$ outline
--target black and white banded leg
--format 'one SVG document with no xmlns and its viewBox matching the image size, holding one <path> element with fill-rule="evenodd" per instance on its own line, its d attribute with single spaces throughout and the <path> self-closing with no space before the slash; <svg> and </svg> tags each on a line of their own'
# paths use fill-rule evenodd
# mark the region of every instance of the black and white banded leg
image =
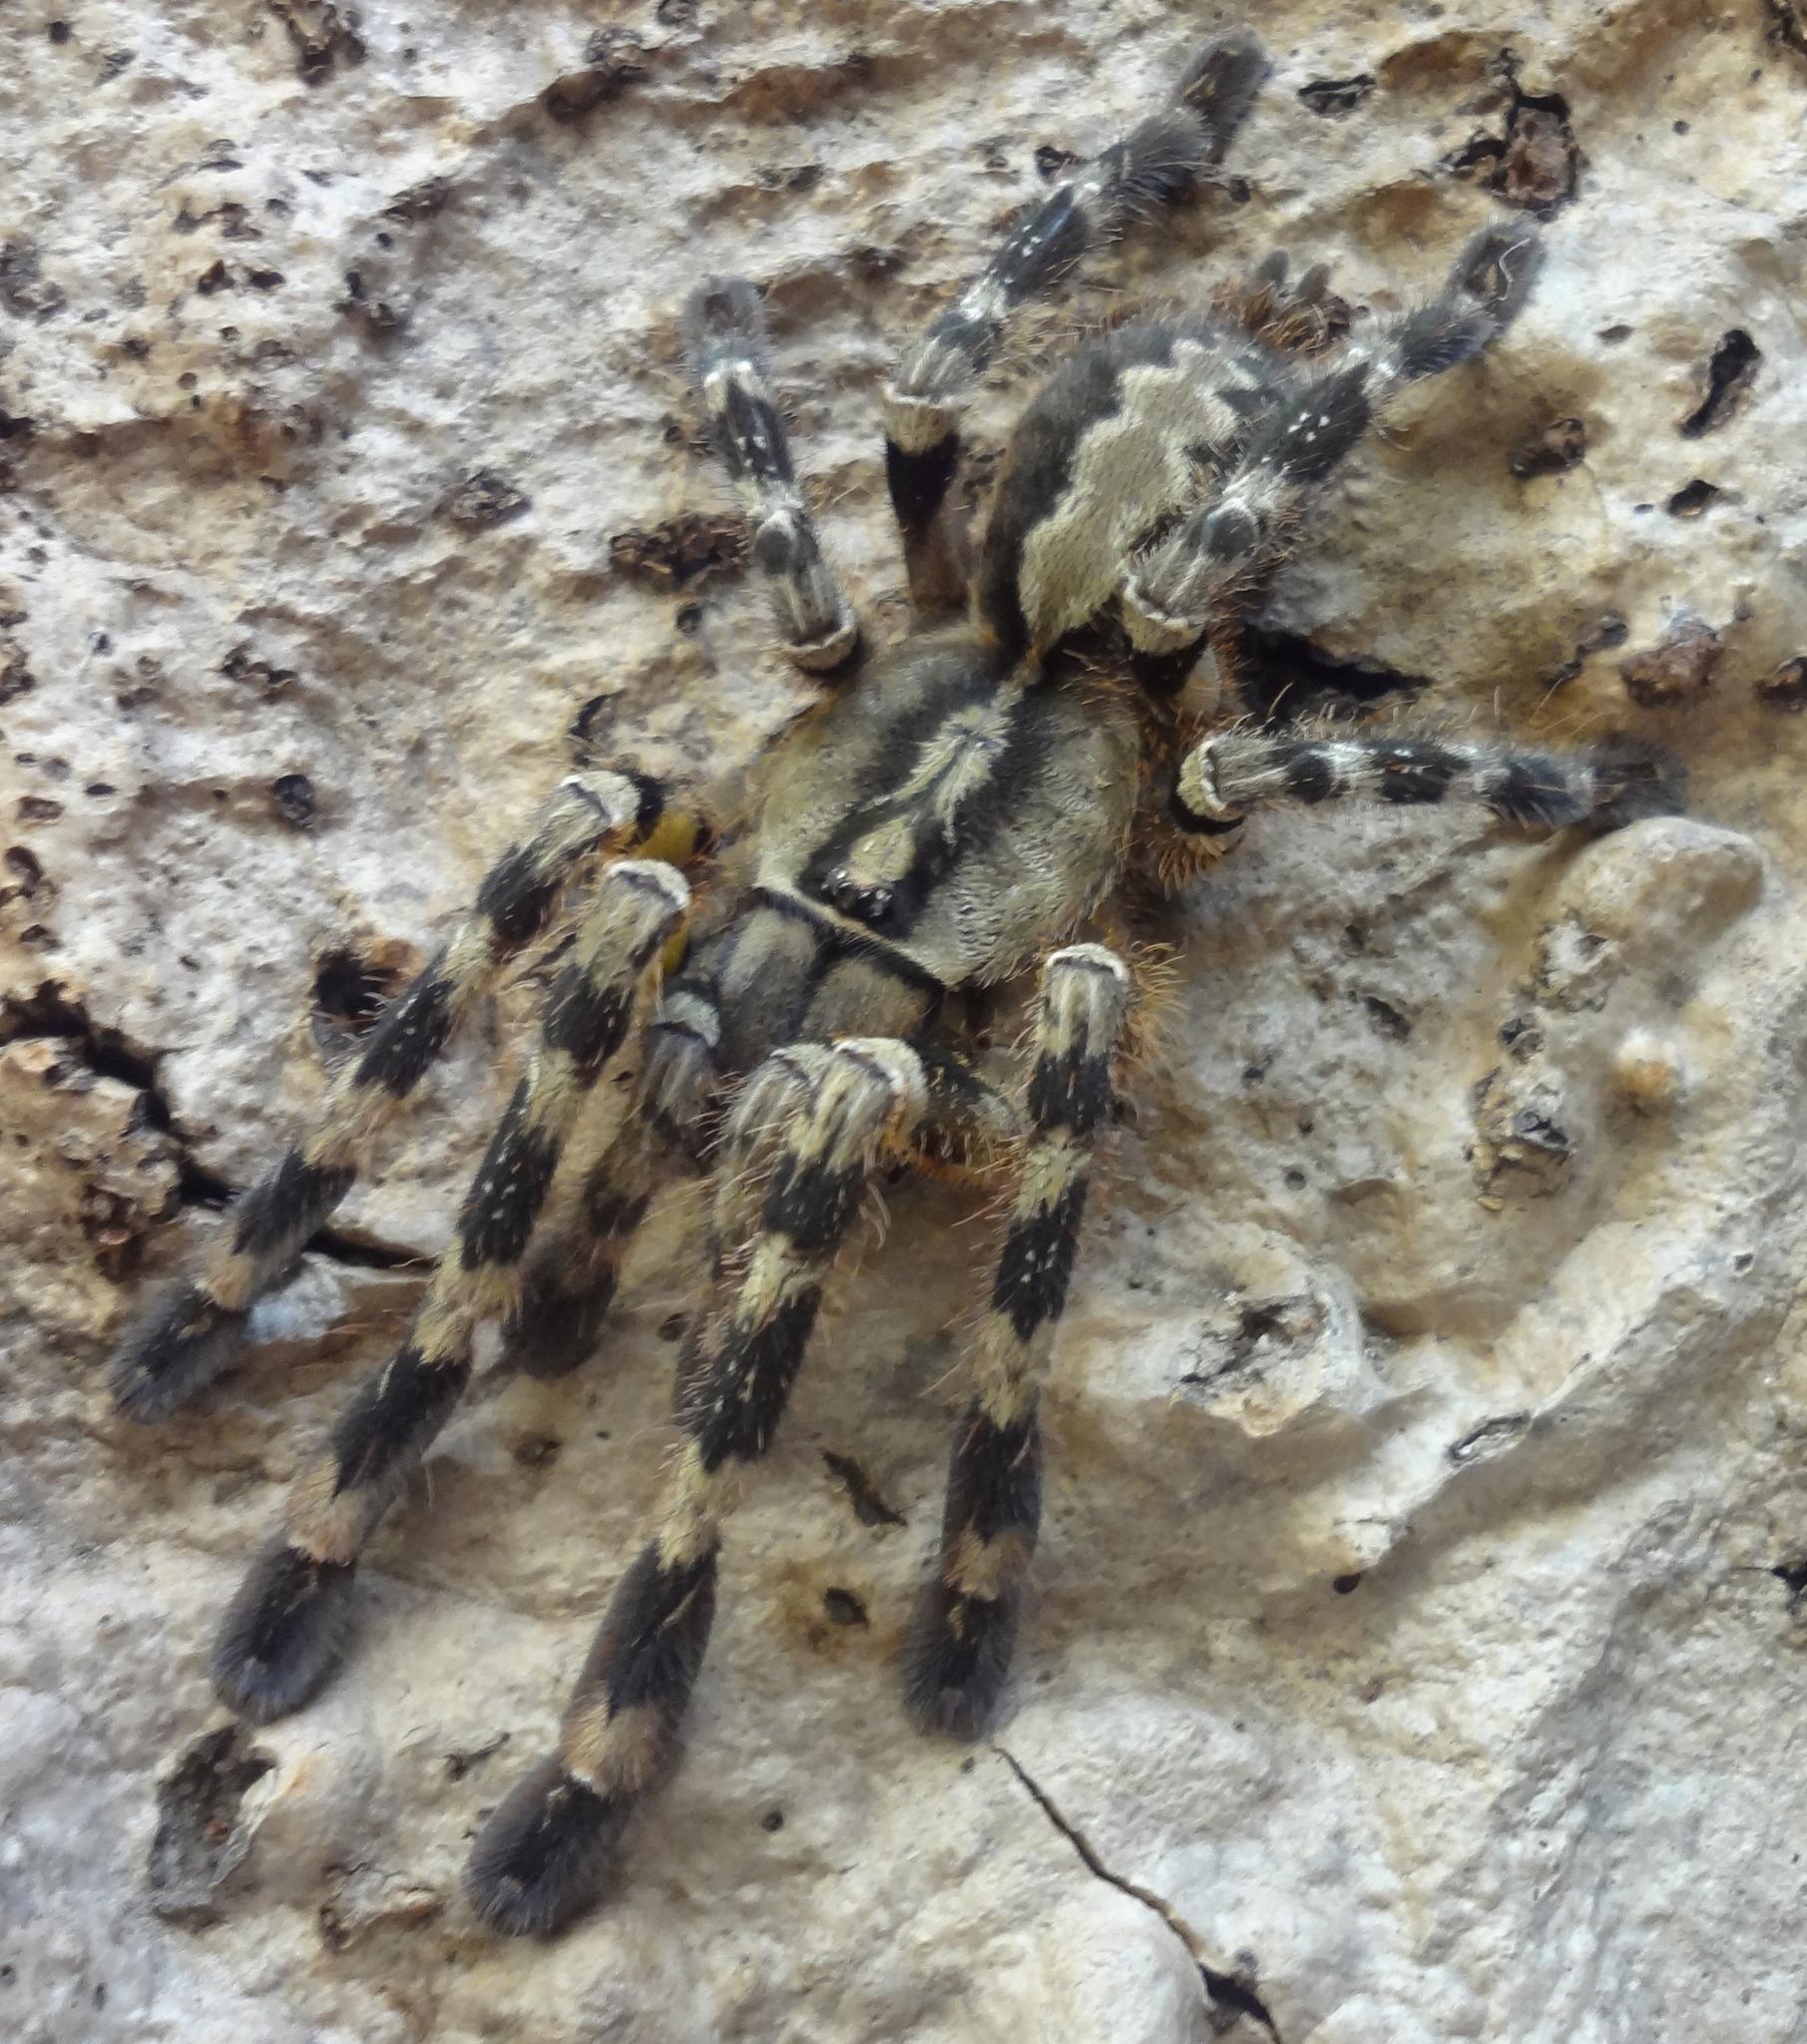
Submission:
<svg viewBox="0 0 1807 2044">
<path fill-rule="evenodd" d="M 466 1196 L 453 1241 L 442 1256 L 398 1353 L 358 1385 L 319 1451 L 293 1484 L 281 1534 L 253 1565 L 225 1619 L 212 1668 L 223 1701 L 259 1722 L 281 1716 L 309 1699 L 337 1663 L 348 1625 L 353 1574 L 360 1551 L 454 1410 L 470 1381 L 473 1336 L 484 1319 L 508 1314 L 518 1297 L 521 1266 L 572 1123 L 587 1097 L 627 1042 L 638 1004 L 688 904 L 688 888 L 677 869 L 660 861 L 623 861 L 601 875 L 574 953 L 547 995 L 539 1041 Z"/>
<path fill-rule="evenodd" d="M 1029 1133 L 985 1318 L 970 1358 L 975 1393 L 959 1424 L 952 1452 L 937 1574 L 929 1587 L 906 1648 L 905 1699 L 920 1724 L 967 1738 L 977 1737 L 992 1718 L 1009 1669 L 1026 1573 L 1036 1545 L 1041 1509 L 1040 1396 L 1074 1267 L 1088 1196 L 1092 1155 L 1114 1105 L 1113 1071 L 1132 1002 L 1129 974 L 1114 952 L 1086 943 L 1053 954 L 1042 971 L 1026 1105 Z"/>
<path fill-rule="evenodd" d="M 226 1368 L 239 1351 L 253 1301 L 285 1279 L 305 1244 L 322 1226 L 365 1168 L 378 1135 L 400 1111 L 509 959 L 545 932 L 561 895 L 587 861 L 646 841 L 665 814 L 666 790 L 648 776 L 599 770 L 577 773 L 563 782 L 541 809 L 528 836 L 497 859 L 479 889 L 474 909 L 405 991 L 389 1005 L 359 1053 L 334 1079 L 307 1130 L 293 1142 L 272 1171 L 240 1197 L 216 1241 L 194 1271 L 166 1286 L 121 1341 L 110 1365 L 115 1398 L 125 1415 L 144 1422 L 165 1418 Z"/>
<path fill-rule="evenodd" d="M 1541 830 L 1586 821 L 1603 828 L 1680 808 L 1681 768 L 1668 757 L 1630 740 L 1604 742 L 1582 753 L 1551 754 L 1506 745 L 1396 736 L 1292 737 L 1233 730 L 1204 741 L 1180 764 L 1172 814 L 1182 829 L 1220 832 L 1233 829 L 1251 810 L 1281 802 L 1311 805 L 1344 798 L 1410 806 L 1464 800 L 1504 819 Z"/>
<path fill-rule="evenodd" d="M 1187 196 L 1220 157 L 1251 104 L 1268 66 L 1257 39 L 1239 32 L 1207 43 L 1183 74 L 1171 108 L 1144 121 L 1053 192 L 1013 229 L 990 261 L 900 359 L 885 396 L 886 460 L 890 495 L 903 542 L 913 607 L 920 618 L 951 610 L 963 600 L 966 584 L 963 535 L 957 530 L 951 490 L 960 460 L 960 419 L 1002 336 L 1010 311 L 1059 282 L 1090 250 L 1133 222 Z"/>
<path fill-rule="evenodd" d="M 619 1583 L 563 1719 L 556 1753 L 520 1782 L 484 1826 L 472 1853 L 466 1882 L 479 1915 L 492 1927 L 513 1933 L 556 1930 L 595 1900 L 609 1877 L 623 1832 L 636 1807 L 670 1763 L 712 1624 L 720 1534 L 747 1474 L 771 1444 L 815 1322 L 829 1270 L 859 1211 L 869 1174 L 882 1151 L 901 1146 L 921 1113 L 925 1087 L 917 1054 L 895 1039 L 844 1040 L 826 1054 L 782 1052 L 749 1081 L 758 1112 L 775 1111 L 783 1118 L 772 1136 L 773 1161 L 738 1284 L 686 1370 L 678 1414 L 683 1438 L 667 1484 L 657 1529 Z"/>
<path fill-rule="evenodd" d="M 581 1365 L 594 1349 L 617 1291 L 622 1266 L 652 1202 L 665 1185 L 691 1169 L 718 1082 L 719 1015 L 711 1002 L 680 989 L 668 990 L 645 1033 L 645 1062 L 626 1112 L 611 1122 L 600 1096 L 567 1151 L 549 1215 L 528 1254 L 518 1302 L 504 1329 L 507 1360 L 535 1378 L 556 1379 Z"/>
<path fill-rule="evenodd" d="M 1123 618 L 1132 646 L 1143 655 L 1170 653 L 1194 643 L 1228 601 L 1252 588 L 1297 520 L 1310 492 L 1330 476 L 1392 398 L 1408 385 L 1471 360 L 1502 334 L 1525 302 L 1538 272 L 1542 250 L 1534 233 L 1516 226 L 1486 229 L 1469 242 L 1432 303 L 1334 351 L 1312 377 L 1256 417 L 1236 458 L 1205 503 L 1130 565 L 1123 596 Z"/>
<path fill-rule="evenodd" d="M 731 475 L 750 527 L 752 558 L 770 593 L 775 619 L 788 656 L 801 670 L 824 677 L 842 673 L 856 661 L 862 642 L 859 624 L 827 561 L 794 468 L 784 427 L 768 383 L 769 340 L 757 290 L 740 277 L 714 276 L 702 282 L 685 307 L 684 328 L 690 366 L 712 426 L 716 445 Z"/>
</svg>

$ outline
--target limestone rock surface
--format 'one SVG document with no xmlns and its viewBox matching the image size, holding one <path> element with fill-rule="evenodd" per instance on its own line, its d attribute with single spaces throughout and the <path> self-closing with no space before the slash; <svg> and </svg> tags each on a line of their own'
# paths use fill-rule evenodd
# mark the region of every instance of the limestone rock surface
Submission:
<svg viewBox="0 0 1807 2044">
<path fill-rule="evenodd" d="M 353 1660 L 316 1706 L 266 1731 L 231 1727 L 205 1681 L 210 1628 L 309 1439 L 397 1331 L 512 1073 L 534 985 L 511 986 L 261 1326 L 254 1358 L 185 1416 L 142 1431 L 109 1408 L 105 1348 L 138 1291 L 195 1247 L 441 929 L 582 731 L 607 755 L 689 775 L 742 764 L 804 699 L 776 657 L 684 400 L 676 311 L 699 272 L 733 266 L 766 286 L 781 382 L 839 561 L 880 633 L 902 618 L 875 419 L 887 362 L 1053 172 L 1153 102 L 1186 47 L 1234 14 L 1137 0 L 447 5 L 19 0 L 0 17 L 0 2030 L 29 2044 L 981 2040 L 1155 2044 L 1270 2033 L 1290 2044 L 1757 2044 L 1807 2036 L 1805 1685 L 1807 1010 L 1807 32 L 1797 0 L 1451 0 L 1435 8 L 1277 0 L 1259 12 L 1276 71 L 1234 154 L 1234 194 L 1093 263 L 1068 302 L 1027 317 L 979 412 L 980 471 L 1049 351 L 1131 294 L 1184 303 L 1279 246 L 1325 262 L 1357 321 L 1429 287 L 1471 228 L 1512 208 L 1548 220 L 1549 268 L 1506 345 L 1435 388 L 1339 482 L 1260 620 L 1272 691 L 1564 741 L 1630 731 L 1687 758 L 1690 812 L 1595 841 L 1521 842 L 1450 816 L 1272 815 L 1154 933 L 1177 950 L 1159 1038 L 1117 1143 L 1055 1370 L 1048 1521 L 1007 1719 L 973 1752 L 913 1737 L 897 1704 L 893 1654 L 934 1535 L 960 1342 L 987 1236 L 965 1194 L 908 1187 L 819 1347 L 732 1550 L 683 1766 L 635 1832 L 621 1895 L 556 1944 L 487 1941 L 456 1890 L 471 1826 L 539 1750 L 661 1473 L 675 1322 L 695 1303 L 675 1212 L 639 1264 L 603 1355 L 560 1386 L 506 1385 L 457 1422 L 373 1554 Z"/>
</svg>

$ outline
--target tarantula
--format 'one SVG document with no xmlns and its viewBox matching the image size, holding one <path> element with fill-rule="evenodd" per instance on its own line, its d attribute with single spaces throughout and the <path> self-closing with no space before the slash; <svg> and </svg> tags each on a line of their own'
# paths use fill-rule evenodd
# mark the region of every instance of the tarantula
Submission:
<svg viewBox="0 0 1807 2044">
<path fill-rule="evenodd" d="M 886 465 L 914 614 L 902 643 L 866 661 L 860 627 L 821 549 L 766 377 L 767 340 L 755 289 L 732 277 L 705 280 L 686 308 L 687 353 L 790 656 L 822 693 L 770 752 L 754 820 L 712 847 L 702 819 L 646 774 L 592 768 L 570 776 L 483 881 L 476 904 L 330 1087 L 314 1125 L 240 1201 L 197 1272 L 173 1284 L 126 1338 L 113 1367 L 120 1405 L 139 1420 L 162 1417 L 229 1363 L 256 1297 L 284 1278 L 395 1115 L 510 958 L 548 932 L 558 901 L 581 889 L 577 942 L 546 997 L 538 1039 L 399 1351 L 355 1389 L 226 1616 L 213 1671 L 226 1703 L 257 1721 L 294 1711 L 326 1681 L 346 1640 L 358 1554 L 468 1389 L 478 1327 L 499 1318 L 510 1361 L 538 1377 L 564 1374 L 592 1350 L 628 1244 L 660 1187 L 699 1163 L 711 1174 L 714 1303 L 681 1355 L 676 1408 L 681 1439 L 657 1524 L 619 1582 L 548 1759 L 517 1784 L 478 1836 L 467 1879 L 479 1915 L 506 1932 L 557 1928 L 599 1895 L 628 1819 L 670 1760 L 711 1627 L 721 1533 L 743 1478 L 769 1447 L 870 1176 L 884 1161 L 1004 1157 L 1013 1189 L 950 1466 L 938 1562 L 910 1636 L 907 1697 L 921 1724 L 970 1738 L 988 1722 L 1005 1683 L 1041 1506 L 1038 1399 L 1074 1267 L 1095 1146 L 1107 1128 L 1137 991 L 1124 959 L 1081 935 L 1114 889 L 1174 888 L 1234 845 L 1252 807 L 1356 797 L 1409 805 L 1462 797 L 1520 825 L 1612 824 L 1670 802 L 1662 769 L 1625 747 L 1570 757 L 1394 735 L 1269 734 L 1236 722 L 1224 682 L 1235 616 L 1323 483 L 1399 390 L 1472 360 L 1507 327 L 1531 290 L 1540 250 L 1518 224 L 1474 237 L 1432 302 L 1331 348 L 1320 273 L 1287 288 L 1283 262 L 1268 262 L 1221 314 L 1122 326 L 1084 345 L 1044 383 L 1012 433 L 982 529 L 971 545 L 956 503 L 962 412 L 1016 306 L 1059 281 L 1096 243 L 1206 188 L 1267 67 L 1252 36 L 1228 35 L 1196 53 L 1171 101 L 1033 209 L 899 363 L 886 395 Z M 1029 1070 L 1019 1098 L 976 1070 L 948 996 L 1003 981 L 1038 962 Z M 720 877 L 692 927 L 683 865 L 708 856 Z M 636 1076 L 623 1109 L 601 1080 L 625 1060 Z"/>
</svg>

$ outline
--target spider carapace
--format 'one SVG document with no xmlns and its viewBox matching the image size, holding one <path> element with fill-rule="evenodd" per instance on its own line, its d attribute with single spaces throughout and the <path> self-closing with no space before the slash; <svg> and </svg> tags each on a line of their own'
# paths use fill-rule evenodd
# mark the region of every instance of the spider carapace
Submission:
<svg viewBox="0 0 1807 2044">
<path fill-rule="evenodd" d="M 903 643 L 873 659 L 819 543 L 770 391 L 758 294 L 734 278 L 705 281 L 685 314 L 690 367 L 745 510 L 784 644 L 821 698 L 771 752 L 749 826 L 727 846 L 707 918 L 690 930 L 684 864 L 707 853 L 682 801 L 647 775 L 593 768 L 570 777 L 486 878 L 472 910 L 332 1083 L 312 1126 L 236 1207 L 201 1266 L 158 1298 L 119 1350 L 114 1377 L 125 1410 L 152 1420 L 195 1392 L 236 1353 L 253 1300 L 281 1279 L 363 1166 L 371 1144 L 511 957 L 546 934 L 561 899 L 576 907 L 578 939 L 545 1000 L 539 1038 L 400 1350 L 352 1393 L 226 1618 L 214 1667 L 225 1700 L 257 1720 L 296 1709 L 326 1680 L 345 1643 L 358 1555 L 468 1388 L 478 1327 L 501 1320 L 507 1357 L 534 1374 L 562 1374 L 592 1351 L 628 1244 L 659 1188 L 698 1162 L 713 1175 L 709 1230 L 715 1296 L 678 1369 L 679 1440 L 658 1519 L 619 1582 L 549 1758 L 520 1781 L 480 1833 L 467 1879 L 481 1917 L 506 1931 L 558 1927 L 603 1891 L 626 1823 L 671 1758 L 711 1626 L 720 1535 L 747 1469 L 766 1452 L 871 1172 L 895 1158 L 988 1158 L 1010 1194 L 952 1456 L 939 1556 L 910 1639 L 906 1691 L 923 1724 L 970 1737 L 988 1722 L 1004 1684 L 1041 1506 L 1038 1398 L 1073 1268 L 1091 1166 L 1136 1001 L 1131 972 L 1087 924 L 1116 887 L 1173 887 L 1234 844 L 1251 807 L 1351 797 L 1410 804 L 1462 797 L 1520 825 L 1612 824 L 1667 802 L 1664 772 L 1627 746 L 1568 757 L 1390 734 L 1256 731 L 1221 702 L 1216 651 L 1320 486 L 1401 388 L 1470 361 L 1505 329 L 1532 287 L 1540 251 L 1519 224 L 1478 233 L 1429 303 L 1335 341 L 1321 271 L 1291 281 L 1276 257 L 1203 316 L 1120 327 L 1074 353 L 1025 409 L 973 542 L 959 514 L 960 419 L 1015 306 L 1056 284 L 1088 250 L 1139 220 L 1202 196 L 1267 67 L 1250 36 L 1212 41 L 1181 74 L 1173 101 L 1035 207 L 898 364 L 886 394 L 886 464 L 914 613 Z M 1038 972 L 1025 1083 L 1001 1088 L 974 1068 L 943 1016 L 949 992 Z M 627 1100 L 598 1082 L 624 1059 L 635 1074 Z"/>
</svg>

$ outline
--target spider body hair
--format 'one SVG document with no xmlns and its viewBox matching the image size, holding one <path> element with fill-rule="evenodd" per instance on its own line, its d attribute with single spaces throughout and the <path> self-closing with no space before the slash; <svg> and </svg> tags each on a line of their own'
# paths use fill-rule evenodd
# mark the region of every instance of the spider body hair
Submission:
<svg viewBox="0 0 1807 2044">
<path fill-rule="evenodd" d="M 1234 847 L 1256 807 L 1466 802 L 1523 828 L 1612 827 L 1677 802 L 1670 764 L 1625 742 L 1569 755 L 1405 732 L 1255 730 L 1238 719 L 1231 677 L 1238 614 L 1301 532 L 1314 495 L 1407 385 L 1468 364 L 1506 331 L 1532 290 L 1540 250 L 1516 224 L 1476 234 L 1426 304 L 1343 341 L 1323 274 L 1270 259 L 1211 313 L 1110 325 L 1075 349 L 1020 414 L 977 536 L 957 508 L 963 410 L 1018 305 L 1053 288 L 1089 249 L 1170 206 L 1203 198 L 1268 66 L 1252 36 L 1213 41 L 1181 73 L 1173 100 L 1040 201 L 899 361 L 885 396 L 885 463 L 910 591 L 910 632 L 874 653 L 816 529 L 770 386 L 771 349 L 757 292 L 740 278 L 707 278 L 685 308 L 682 342 L 785 649 L 819 695 L 769 752 L 745 825 L 718 841 L 676 788 L 601 766 L 572 775 L 482 883 L 474 908 L 331 1085 L 317 1119 L 236 1207 L 208 1255 L 127 1334 L 113 1365 L 118 1402 L 134 1419 L 160 1419 L 231 1361 L 254 1299 L 280 1280 L 367 1161 L 370 1146 L 504 969 L 572 914 L 574 936 L 543 1006 L 539 1037 L 400 1349 L 354 1393 L 293 1487 L 282 1525 L 228 1610 L 213 1664 L 220 1694 L 252 1719 L 296 1709 L 328 1678 L 350 1635 L 359 1554 L 471 1387 L 476 1330 L 497 1319 L 514 1365 L 546 1378 L 574 1369 L 598 1343 L 635 1231 L 665 1185 L 706 1174 L 709 1307 L 686 1332 L 673 1402 L 678 1445 L 640 1551 L 621 1576 L 548 1757 L 483 1826 L 467 1875 L 478 1916 L 504 1932 L 556 1930 L 607 1887 L 633 1814 L 673 1763 L 713 1620 L 723 1527 L 778 1430 L 836 1265 L 884 1167 L 988 1165 L 1004 1185 L 992 1276 L 968 1342 L 969 1392 L 951 1450 L 939 1551 L 908 1642 L 905 1696 L 923 1726 L 973 1738 L 993 1719 L 1006 1681 L 1043 1499 L 1040 1395 L 1074 1276 L 1097 1152 L 1111 1130 L 1126 1061 L 1150 1051 L 1136 967 L 1090 933 L 1116 889 L 1174 888 Z M 1035 968 L 1038 982 L 1018 1086 L 976 1070 L 956 999 Z M 619 1118 L 599 1104 L 619 1060 L 636 1068 Z M 697 903 L 678 867 L 708 857 L 716 882 Z"/>
</svg>

